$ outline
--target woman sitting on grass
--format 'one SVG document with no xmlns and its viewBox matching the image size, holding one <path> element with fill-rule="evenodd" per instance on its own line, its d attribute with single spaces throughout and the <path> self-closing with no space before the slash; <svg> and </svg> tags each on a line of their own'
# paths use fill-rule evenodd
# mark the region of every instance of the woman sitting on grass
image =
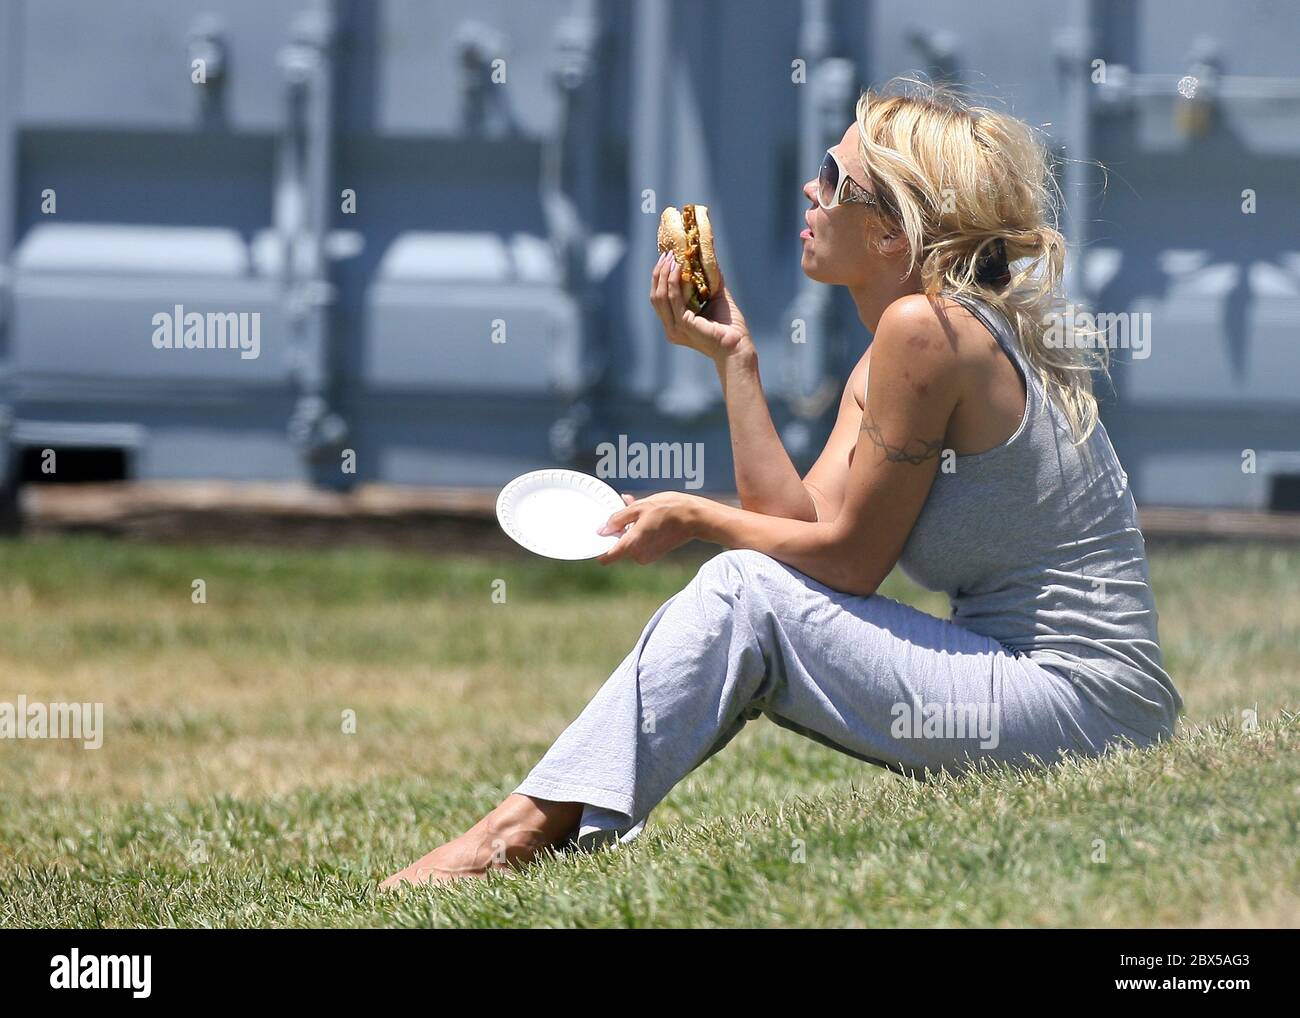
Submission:
<svg viewBox="0 0 1300 1018">
<path fill-rule="evenodd" d="M 853 123 L 803 190 L 809 200 L 800 266 L 813 281 L 847 287 L 873 341 L 846 381 L 836 424 L 817 462 L 801 480 L 773 427 L 745 320 L 726 286 L 701 316 L 684 308 L 678 265 L 667 255 L 654 267 L 650 298 L 669 339 L 712 358 L 724 389 L 742 510 L 683 493 L 663 493 L 632 502 L 608 521 L 607 532 L 627 531 L 603 560 L 649 563 L 694 538 L 732 548 L 706 563 L 692 582 L 655 612 L 634 648 L 513 794 L 465 833 L 392 876 L 382 886 L 453 879 L 525 863 L 547 848 L 574 842 L 586 846 L 634 836 L 670 789 L 759 715 L 846 753 L 914 778 L 989 763 L 1034 767 L 1066 753 L 1096 755 L 1124 740 L 1145 746 L 1172 735 L 1182 702 L 1163 666 L 1145 548 L 1127 479 L 1098 416 L 1090 378 L 1105 356 L 1051 340 L 1046 323 L 1059 305 L 1065 242 L 1052 224 L 1052 192 L 1044 148 L 1027 124 L 922 85 L 904 94 L 863 94 Z M 945 621 L 875 593 L 896 564 L 923 586 L 949 595 L 952 619 Z"/>
</svg>

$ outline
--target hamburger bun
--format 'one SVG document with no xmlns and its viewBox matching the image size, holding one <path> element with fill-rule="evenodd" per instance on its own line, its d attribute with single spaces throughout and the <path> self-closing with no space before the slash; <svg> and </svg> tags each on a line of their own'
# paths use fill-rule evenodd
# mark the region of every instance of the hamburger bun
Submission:
<svg viewBox="0 0 1300 1018">
<path fill-rule="evenodd" d="M 662 212 L 657 237 L 659 251 L 671 251 L 681 268 L 681 285 L 688 308 L 697 313 L 722 289 L 722 279 L 716 256 L 713 233 L 706 205 L 685 205 L 681 211 L 671 205 Z"/>
<path fill-rule="evenodd" d="M 675 206 L 669 206 L 662 212 L 657 234 L 657 244 L 660 252 L 673 252 L 680 263 L 684 260 L 687 246 L 685 232 L 681 213 Z"/>
<path fill-rule="evenodd" d="M 694 209 L 699 228 L 700 255 L 703 271 L 706 277 L 711 295 L 716 295 L 721 292 L 723 282 L 714 247 L 714 236 L 708 214 L 707 206 L 695 204 Z"/>
</svg>

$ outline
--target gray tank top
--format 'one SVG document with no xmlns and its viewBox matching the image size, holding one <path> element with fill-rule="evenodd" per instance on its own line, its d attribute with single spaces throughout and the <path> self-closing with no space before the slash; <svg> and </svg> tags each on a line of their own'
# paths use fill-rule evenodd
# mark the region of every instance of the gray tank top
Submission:
<svg viewBox="0 0 1300 1018">
<path fill-rule="evenodd" d="M 1084 444 L 1074 446 L 1068 422 L 1043 390 L 1004 314 L 979 298 L 949 294 L 985 324 L 1025 379 L 1026 407 L 1020 425 L 1010 438 L 992 450 L 965 456 L 945 452 L 931 490 L 898 562 L 904 573 L 929 590 L 947 592 L 953 621 L 1067 677 L 1077 690 L 1115 720 L 1153 738 L 1170 732 L 1183 703 L 1161 661 L 1157 616 L 1145 548 L 1128 479 L 1100 422 Z"/>
</svg>

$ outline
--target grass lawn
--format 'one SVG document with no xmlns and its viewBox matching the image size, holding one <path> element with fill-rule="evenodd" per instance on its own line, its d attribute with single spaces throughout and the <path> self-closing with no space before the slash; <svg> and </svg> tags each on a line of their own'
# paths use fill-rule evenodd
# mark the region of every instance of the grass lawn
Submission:
<svg viewBox="0 0 1300 1018">
<path fill-rule="evenodd" d="M 1300 548 L 1240 544 L 1151 551 L 1166 662 L 1188 705 L 1184 734 L 1164 748 L 1060 765 L 1039 774 L 992 773 L 922 786 L 835 753 L 760 720 L 671 794 L 640 841 L 619 851 L 555 856 L 525 872 L 389 897 L 374 891 L 378 880 L 464 828 L 512 787 L 627 652 L 655 607 L 689 580 L 697 563 L 686 558 L 649 568 L 559 564 L 531 558 L 431 559 L 374 550 L 282 551 L 163 547 L 78 538 L 0 541 L 0 702 L 103 701 L 105 745 L 94 751 L 66 741 L 0 740 L 0 926 L 1017 925 L 1300 925 Z M 893 575 L 883 592 L 941 615 L 946 603 Z M 205 580 L 207 604 L 191 602 L 193 580 Z M 493 602 L 495 580 L 505 581 L 505 604 Z M 1242 722 L 1244 710 L 1258 711 L 1257 731 Z"/>
</svg>

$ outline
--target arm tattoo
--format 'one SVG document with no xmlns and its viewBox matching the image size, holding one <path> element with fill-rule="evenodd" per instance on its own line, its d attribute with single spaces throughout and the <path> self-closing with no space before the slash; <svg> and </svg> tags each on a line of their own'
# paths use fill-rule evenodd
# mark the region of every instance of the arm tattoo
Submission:
<svg viewBox="0 0 1300 1018">
<path fill-rule="evenodd" d="M 943 447 L 943 437 L 933 440 L 911 439 L 901 446 L 890 445 L 885 439 L 879 426 L 875 421 L 868 408 L 864 413 L 860 431 L 868 436 L 874 445 L 882 450 L 887 461 L 908 463 L 916 466 L 939 455 Z"/>
</svg>

